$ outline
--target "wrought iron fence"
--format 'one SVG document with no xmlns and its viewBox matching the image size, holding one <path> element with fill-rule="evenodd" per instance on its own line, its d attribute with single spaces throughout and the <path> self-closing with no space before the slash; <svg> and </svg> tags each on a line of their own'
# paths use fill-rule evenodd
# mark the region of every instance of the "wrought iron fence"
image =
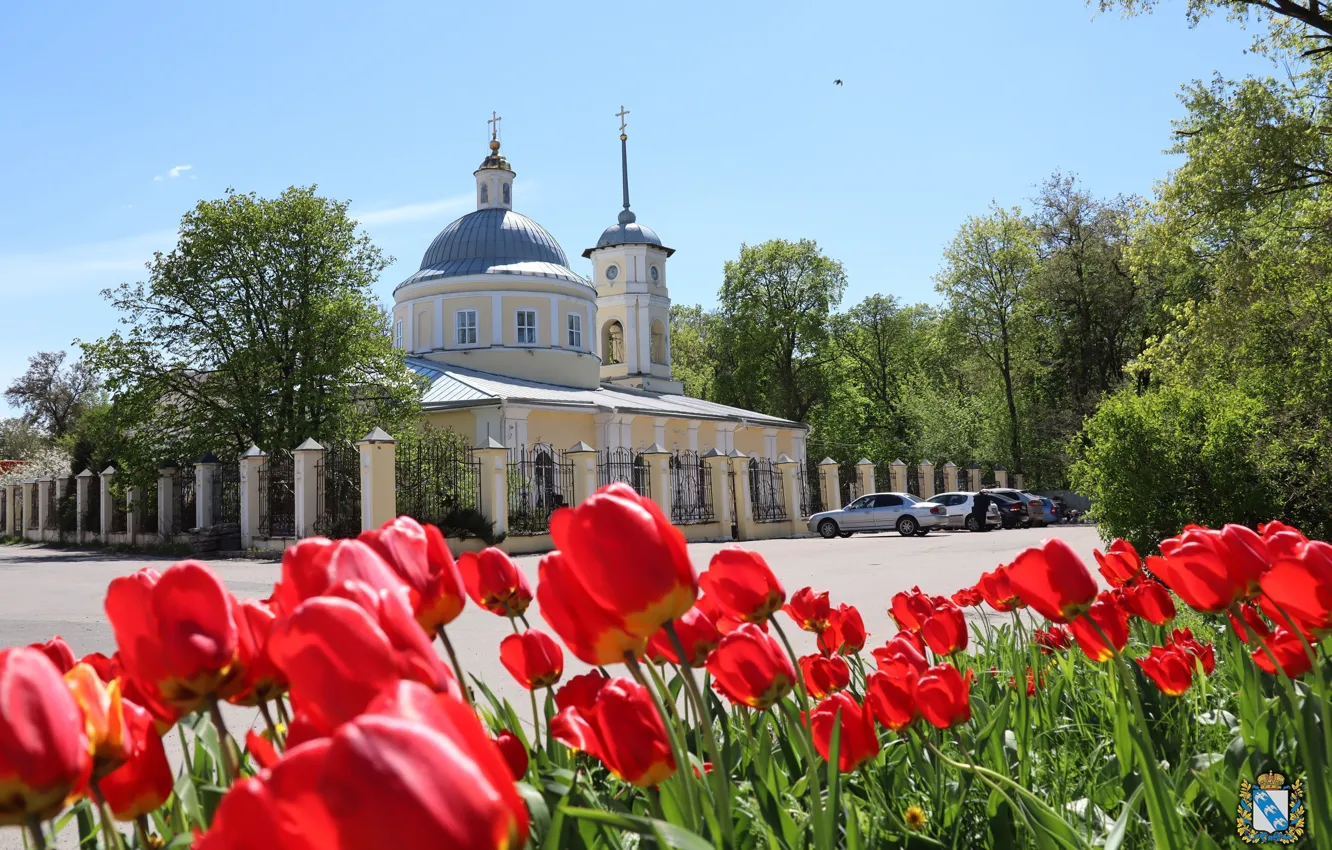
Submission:
<svg viewBox="0 0 1332 850">
<path fill-rule="evenodd" d="M 57 524 L 62 536 L 68 534 L 75 534 L 77 530 L 77 486 L 76 479 L 72 477 L 64 478 L 64 492 L 57 495 Z"/>
<path fill-rule="evenodd" d="M 87 494 L 84 505 L 83 527 L 85 532 L 96 534 L 101 532 L 101 482 L 98 477 L 89 478 Z"/>
<path fill-rule="evenodd" d="M 751 458 L 748 464 L 753 517 L 756 522 L 773 522 L 787 520 L 787 512 L 784 502 L 783 472 L 768 458 Z"/>
<path fill-rule="evenodd" d="M 920 497 L 922 493 L 920 471 L 919 465 L 912 464 L 907 466 L 906 475 L 906 482 L 907 492 Z"/>
<path fill-rule="evenodd" d="M 16 489 L 10 500 L 12 503 L 11 507 L 13 512 L 13 526 L 17 533 L 21 536 L 24 528 L 24 509 L 23 500 L 21 496 L 21 490 Z"/>
<path fill-rule="evenodd" d="M 405 436 L 397 444 L 395 473 L 397 496 L 397 513 L 410 516 L 421 522 L 444 526 L 446 517 L 453 512 L 464 509 L 481 510 L 481 462 L 467 445 L 453 432 L 428 430 Z"/>
<path fill-rule="evenodd" d="M 0 533 L 8 529 L 8 486 L 0 487 Z"/>
<path fill-rule="evenodd" d="M 353 443 L 339 442 L 331 445 L 316 464 L 317 509 L 314 530 L 317 535 L 333 538 L 355 537 L 362 529 L 361 507 L 360 456 L 358 448 Z M 402 511 L 400 495 L 398 511 Z"/>
<path fill-rule="evenodd" d="M 138 490 L 139 497 L 134 506 L 136 533 L 157 534 L 159 529 L 158 492 L 157 487 L 145 487 Z"/>
<path fill-rule="evenodd" d="M 510 450 L 507 470 L 509 535 L 536 535 L 548 532 L 550 515 L 557 509 L 573 503 L 573 464 L 550 444 L 536 444 L 530 447 L 523 446 Z"/>
<path fill-rule="evenodd" d="M 734 538 L 738 537 L 738 517 L 737 508 L 738 502 L 736 488 L 736 474 L 734 466 L 734 461 L 729 461 L 727 467 L 727 487 L 729 502 L 729 512 L 731 520 L 731 537 Z"/>
<path fill-rule="evenodd" d="M 34 484 L 30 489 L 30 494 L 27 507 L 27 528 L 35 530 L 39 528 L 39 520 L 40 516 L 39 509 L 39 490 L 38 486 Z"/>
<path fill-rule="evenodd" d="M 124 496 L 118 496 L 113 490 L 108 492 L 111 503 L 109 528 L 105 530 L 109 533 L 124 534 L 128 529 L 128 512 Z"/>
<path fill-rule="evenodd" d="M 193 466 L 178 468 L 173 477 L 173 488 L 174 499 L 172 519 L 172 534 L 186 533 L 197 525 L 197 499 L 195 470 Z"/>
<path fill-rule="evenodd" d="M 799 479 L 799 491 L 801 499 L 800 509 L 802 517 L 808 517 L 825 510 L 822 494 L 822 481 L 821 468 L 817 462 L 810 460 L 798 467 L 797 472 Z"/>
<path fill-rule="evenodd" d="M 219 525 L 227 523 L 240 523 L 240 475 L 239 462 L 220 463 L 215 469 L 212 484 L 212 516 L 210 525 Z"/>
<path fill-rule="evenodd" d="M 273 538 L 295 537 L 295 497 L 294 454 L 288 450 L 278 449 L 271 452 L 259 471 L 258 493 L 259 509 L 258 532 L 260 537 Z"/>
<path fill-rule="evenodd" d="M 841 493 L 841 503 L 844 507 L 864 494 L 857 465 L 853 462 L 842 462 L 839 466 L 839 481 Z"/>
<path fill-rule="evenodd" d="M 605 449 L 599 456 L 597 470 L 599 487 L 618 482 L 629 483 L 637 493 L 646 498 L 651 498 L 649 469 L 645 456 L 629 448 Z"/>
<path fill-rule="evenodd" d="M 937 494 L 949 491 L 945 469 L 941 466 L 936 466 L 934 473 L 934 493 Z"/>
<path fill-rule="evenodd" d="M 672 501 L 671 499 L 672 522 L 678 525 L 701 524 L 715 521 L 712 488 L 711 469 L 698 453 L 693 451 L 676 451 L 669 460 Z"/>
<path fill-rule="evenodd" d="M 43 530 L 55 530 L 57 526 L 56 500 L 55 491 L 55 481 L 48 481 L 48 485 L 45 489 L 45 512 L 41 523 Z"/>
</svg>

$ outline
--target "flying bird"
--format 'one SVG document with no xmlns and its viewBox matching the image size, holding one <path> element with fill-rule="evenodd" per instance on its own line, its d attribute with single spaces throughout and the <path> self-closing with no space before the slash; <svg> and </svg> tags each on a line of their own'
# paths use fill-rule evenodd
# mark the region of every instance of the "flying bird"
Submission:
<svg viewBox="0 0 1332 850">
<path fill-rule="evenodd" d="M 843 81 L 841 79 L 837 79 L 833 82 L 838 86 L 842 86 L 843 85 Z"/>
</svg>

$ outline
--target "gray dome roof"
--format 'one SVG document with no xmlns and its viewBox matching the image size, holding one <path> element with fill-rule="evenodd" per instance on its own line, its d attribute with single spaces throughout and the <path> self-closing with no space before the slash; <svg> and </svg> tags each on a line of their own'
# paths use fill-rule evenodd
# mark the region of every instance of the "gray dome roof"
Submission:
<svg viewBox="0 0 1332 850">
<path fill-rule="evenodd" d="M 589 256 L 593 250 L 610 246 L 630 244 L 646 244 L 662 247 L 669 256 L 674 253 L 674 249 L 665 248 L 660 238 L 651 228 L 638 224 L 632 211 L 627 209 L 621 211 L 618 223 L 604 230 L 594 249 L 587 249 L 582 256 Z"/>
<path fill-rule="evenodd" d="M 438 234 L 425 253 L 419 270 L 401 285 L 432 279 L 485 274 L 519 275 L 556 278 L 574 282 L 587 283 L 569 267 L 567 256 L 552 236 L 532 219 L 511 210 L 488 208 L 474 211 L 453 221 Z"/>
</svg>

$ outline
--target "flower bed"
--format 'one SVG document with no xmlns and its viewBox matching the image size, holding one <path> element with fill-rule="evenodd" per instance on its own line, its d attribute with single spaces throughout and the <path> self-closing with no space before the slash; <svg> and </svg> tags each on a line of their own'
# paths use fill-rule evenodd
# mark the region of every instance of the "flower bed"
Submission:
<svg viewBox="0 0 1332 850">
<path fill-rule="evenodd" d="M 806 586 L 788 595 L 758 554 L 726 547 L 696 576 L 679 531 L 627 485 L 613 485 L 551 519 L 556 551 L 542 559 L 535 594 L 513 561 L 495 548 L 452 559 L 438 530 L 403 517 L 355 540 L 307 539 L 288 551 L 269 600 L 235 600 L 205 565 L 186 562 L 113 580 L 105 602 L 119 652 L 77 659 L 64 641 L 0 651 L 0 824 L 22 826 L 30 846 L 46 847 L 57 830 L 78 830 L 81 847 L 309 848 L 734 847 L 1212 847 L 1231 840 L 1235 830 L 1259 840 L 1242 788 L 1292 777 L 1285 839 L 1332 844 L 1329 713 L 1324 638 L 1332 627 L 1332 548 L 1285 526 L 1189 528 L 1144 561 L 1121 540 L 1096 556 L 1107 591 L 1065 543 L 1050 539 L 946 598 L 906 589 L 883 601 L 901 631 L 871 649 L 858 609 Z M 514 630 L 496 649 L 503 666 L 531 696 L 515 708 L 460 668 L 447 628 L 463 615 L 506 617 Z M 224 727 L 221 702 L 257 707 L 268 731 L 236 741 Z M 160 736 L 171 732 L 186 744 L 183 770 L 173 776 Z M 799 657 L 787 637 L 792 627 L 816 634 L 818 653 Z M 596 669 L 566 678 L 565 651 Z M 527 624 L 534 599 L 554 636 Z"/>
</svg>

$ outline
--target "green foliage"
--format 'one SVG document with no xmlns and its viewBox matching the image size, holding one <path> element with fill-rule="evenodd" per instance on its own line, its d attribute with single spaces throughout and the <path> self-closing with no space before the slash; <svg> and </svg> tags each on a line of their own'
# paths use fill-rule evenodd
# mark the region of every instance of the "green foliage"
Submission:
<svg viewBox="0 0 1332 850">
<path fill-rule="evenodd" d="M 39 353 L 30 357 L 28 369 L 5 390 L 5 398 L 12 405 L 22 409 L 26 421 L 37 426 L 53 439 L 59 439 L 71 430 L 89 403 L 95 402 L 99 394 L 99 382 L 87 363 L 80 361 L 65 367 L 66 352 L 62 351 Z"/>
<path fill-rule="evenodd" d="M 673 379 L 683 383 L 686 395 L 698 398 L 709 398 L 713 389 L 715 374 L 715 368 L 709 354 L 709 346 L 713 344 L 712 331 L 716 321 L 715 315 L 706 311 L 700 306 L 672 304 L 670 314 L 671 366 Z"/>
<path fill-rule="evenodd" d="M 103 376 L 114 403 L 87 429 L 101 441 L 99 450 L 137 468 L 167 460 L 193 459 L 210 450 L 220 455 L 241 452 L 250 445 L 291 448 L 310 437 L 320 441 L 358 438 L 375 426 L 393 429 L 415 418 L 418 386 L 390 341 L 388 319 L 370 289 L 387 260 L 347 215 L 347 203 L 320 198 L 311 187 L 289 189 L 273 200 L 233 192 L 216 201 L 203 201 L 183 217 L 177 247 L 153 257 L 147 283 L 125 284 L 103 293 L 121 314 L 127 329 L 83 346 L 85 359 Z"/>
<path fill-rule="evenodd" d="M 15 417 L 0 420 L 0 459 L 22 459 L 35 456 L 38 452 L 50 445 L 50 438 L 38 428 L 24 419 Z"/>
<path fill-rule="evenodd" d="M 1088 421 L 1074 448 L 1077 459 L 1072 468 L 1073 485 L 1092 499 L 1094 513 L 1106 538 L 1123 537 L 1145 553 L 1189 522 L 1216 527 L 1231 521 L 1255 525 L 1278 514 L 1278 489 L 1260 458 L 1259 449 L 1265 440 L 1261 404 L 1233 388 L 1214 385 L 1203 389 L 1173 386 L 1141 395 L 1128 389 L 1108 398 Z"/>
</svg>

